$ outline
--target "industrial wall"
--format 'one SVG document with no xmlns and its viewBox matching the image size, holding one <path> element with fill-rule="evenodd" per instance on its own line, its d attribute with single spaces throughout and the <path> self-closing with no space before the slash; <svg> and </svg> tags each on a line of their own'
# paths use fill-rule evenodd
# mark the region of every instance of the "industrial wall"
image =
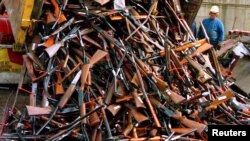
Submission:
<svg viewBox="0 0 250 141">
<path fill-rule="evenodd" d="M 218 5 L 220 9 L 220 13 L 219 17 L 223 22 L 225 26 L 225 33 L 228 34 L 228 31 L 232 29 L 232 28 L 237 29 L 246 30 L 250 30 L 250 0 L 203 0 L 203 2 L 201 6 L 197 15 L 196 20 L 197 26 L 199 26 L 199 22 L 203 19 L 208 16 L 209 11 L 212 5 Z"/>
</svg>

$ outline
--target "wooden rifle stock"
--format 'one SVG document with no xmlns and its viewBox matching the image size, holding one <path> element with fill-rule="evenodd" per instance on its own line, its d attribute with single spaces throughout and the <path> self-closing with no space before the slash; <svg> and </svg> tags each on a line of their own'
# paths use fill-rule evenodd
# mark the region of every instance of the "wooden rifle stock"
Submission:
<svg viewBox="0 0 250 141">
<path fill-rule="evenodd" d="M 56 21 L 56 20 L 52 12 L 50 11 L 46 11 L 46 23 L 48 24 Z"/>
<path fill-rule="evenodd" d="M 170 50 L 171 55 L 170 55 L 173 61 L 175 66 L 178 68 L 179 68 L 178 74 L 179 72 L 181 76 L 184 76 L 184 80 L 185 84 L 189 87 L 193 86 L 192 85 L 190 81 L 190 79 L 187 75 L 185 70 L 182 65 L 176 53 L 172 50 Z"/>
<path fill-rule="evenodd" d="M 58 95 L 63 94 L 64 93 L 64 89 L 62 83 L 58 83 L 62 81 L 62 79 L 61 72 L 59 71 L 56 72 L 57 80 L 55 86 L 55 94 Z"/>
<path fill-rule="evenodd" d="M 59 24 L 65 21 L 67 21 L 67 20 L 63 13 L 60 13 L 63 11 L 60 11 L 60 9 L 56 0 L 50 0 L 52 4 L 54 7 L 54 13 L 58 19 L 58 22 Z"/>
<path fill-rule="evenodd" d="M 193 129 L 191 128 L 171 128 L 171 131 L 177 133 L 178 134 L 182 134 L 187 132 Z"/>
<path fill-rule="evenodd" d="M 23 61 L 26 67 L 28 73 L 32 81 L 33 81 L 37 78 L 36 77 L 33 66 L 32 62 L 27 55 L 23 55 L 22 58 L 23 56 Z"/>
<path fill-rule="evenodd" d="M 90 140 L 92 141 L 96 141 L 96 140 L 98 129 L 97 125 L 96 127 L 93 127 L 91 131 Z"/>
<path fill-rule="evenodd" d="M 59 108 L 62 109 L 68 101 L 75 90 L 76 85 L 78 81 L 80 78 L 82 71 L 80 70 L 76 75 L 75 77 L 68 88 L 67 89 L 65 93 L 61 99 L 60 100 L 58 104 Z"/>
<path fill-rule="evenodd" d="M 173 102 L 177 104 L 186 99 L 180 95 L 179 95 L 175 93 L 169 89 L 167 88 L 169 87 L 167 83 L 167 82 L 164 81 L 158 77 L 154 74 L 152 73 L 152 69 L 151 71 L 148 65 L 147 65 L 139 59 L 138 58 L 134 60 L 138 61 L 137 62 L 139 67 L 138 67 L 140 71 L 143 75 L 149 75 L 153 74 L 153 76 L 151 77 L 156 84 L 159 90 L 164 91 L 166 91 L 167 96 L 169 96 L 173 101 Z M 140 81 L 136 79 L 139 79 L 134 76 L 133 79 L 134 79 L 134 83 L 138 83 L 135 81 Z"/>
<path fill-rule="evenodd" d="M 80 106 L 80 115 L 82 116 L 86 115 L 86 104 L 83 102 Z M 85 117 L 82 121 L 81 119 L 81 123 L 84 125 L 88 124 L 87 123 L 87 119 Z"/>
<path fill-rule="evenodd" d="M 47 108 L 41 107 L 30 106 L 26 105 L 27 111 L 29 116 L 36 116 L 45 115 L 49 115 L 51 113 L 51 109 L 46 107 Z"/>
<path fill-rule="evenodd" d="M 109 87 L 106 98 L 105 99 L 105 104 L 109 105 L 113 96 L 115 88 L 115 83 L 113 80 L 109 85 Z"/>
<path fill-rule="evenodd" d="M 176 93 L 169 89 L 166 89 L 165 92 L 166 95 L 169 96 L 172 101 L 176 104 L 178 104 L 185 100 L 186 99 L 182 96 Z"/>
<path fill-rule="evenodd" d="M 191 55 L 191 57 L 198 55 L 208 50 L 213 47 L 212 45 L 208 43 L 204 43 L 204 44 L 197 48 Z"/>
<path fill-rule="evenodd" d="M 205 43 L 207 43 L 207 39 L 201 39 L 201 40 L 194 42 L 183 45 L 178 47 L 173 50 L 176 51 L 182 51 L 189 48 L 196 46 L 200 46 L 204 44 Z M 161 54 L 164 55 L 165 57 L 165 54 Z"/>
<path fill-rule="evenodd" d="M 162 109 L 162 111 L 166 116 L 171 117 L 173 116 L 173 112 L 162 104 L 159 102 L 161 101 L 159 101 L 153 97 L 150 97 L 150 101 L 151 101 L 153 105 L 157 106 L 161 111 Z"/>
<path fill-rule="evenodd" d="M 135 73 L 132 79 L 131 78 L 131 83 L 135 85 L 137 88 L 139 85 L 138 86 L 139 82 L 138 77 Z"/>
<path fill-rule="evenodd" d="M 212 79 L 212 77 L 205 72 L 198 63 L 198 62 L 193 61 L 191 57 L 187 56 L 185 56 L 185 58 L 198 72 L 197 80 L 201 82 L 202 83 L 206 83 Z"/>
<path fill-rule="evenodd" d="M 100 123 L 100 119 L 97 113 L 98 112 L 95 112 L 89 116 L 89 124 L 91 127 L 96 126 Z M 89 104 L 89 110 L 91 111 L 95 109 L 95 104 L 92 100 Z"/>
<path fill-rule="evenodd" d="M 82 71 L 83 71 L 81 78 L 81 87 L 79 87 L 83 90 L 85 86 L 87 78 L 90 77 L 91 73 L 90 75 L 90 68 L 96 63 L 106 56 L 108 53 L 104 51 L 100 50 L 97 50 L 94 54 L 90 59 L 88 64 L 84 64 L 82 67 Z"/>
<path fill-rule="evenodd" d="M 133 89 L 133 91 L 131 92 L 134 98 L 134 101 L 137 108 L 146 108 L 146 107 L 143 102 L 141 98 L 138 94 L 136 90 L 137 89 Z"/>
<path fill-rule="evenodd" d="M 102 141 L 103 140 L 102 135 L 102 129 L 99 129 L 98 127 L 95 139 L 95 141 Z"/>
<path fill-rule="evenodd" d="M 136 58 L 135 54 L 132 54 L 133 58 L 131 58 L 134 66 L 136 70 L 136 73 L 138 77 L 140 86 L 142 90 L 142 92 L 146 101 L 146 102 L 153 117 L 153 119 L 157 127 L 161 127 L 159 120 L 157 117 L 152 105 L 149 99 L 145 89 L 144 84 L 139 68 L 136 63 L 135 58 Z"/>
<path fill-rule="evenodd" d="M 58 84 L 60 84 L 67 78 L 75 72 L 81 64 L 82 63 L 79 63 L 76 65 L 75 66 L 71 71 L 69 67 L 66 67 L 65 70 L 68 70 L 68 73 L 63 77 L 61 81 L 58 82 Z"/>
<path fill-rule="evenodd" d="M 128 135 L 132 130 L 134 127 L 132 123 L 129 123 L 125 129 L 124 129 L 122 133 L 124 136 L 128 136 Z"/>
<path fill-rule="evenodd" d="M 36 55 L 33 51 L 29 52 L 28 51 L 27 55 L 35 64 L 39 66 L 39 68 L 44 69 L 44 67 Z"/>
<path fill-rule="evenodd" d="M 147 124 L 148 122 L 149 124 L 149 118 L 140 113 L 137 109 L 136 111 L 136 108 L 131 105 L 127 104 L 124 105 L 129 109 L 129 112 L 134 118 L 138 123 L 138 124 L 142 126 Z"/>
<path fill-rule="evenodd" d="M 226 91 L 215 99 L 210 105 L 206 107 L 206 111 L 210 111 L 216 109 L 218 105 L 219 105 L 225 102 L 234 96 L 233 92 L 229 90 Z"/>
<path fill-rule="evenodd" d="M 61 47 L 64 45 L 64 41 L 61 41 L 57 43 L 52 45 L 52 46 L 49 47 L 45 49 L 46 52 L 50 58 L 54 56 L 58 51 L 60 48 Z"/>
<path fill-rule="evenodd" d="M 184 125 L 190 128 L 197 128 L 197 132 L 200 133 L 204 132 L 203 131 L 207 126 L 204 124 L 194 121 L 189 119 L 184 116 L 182 116 L 182 113 L 178 111 L 175 111 L 175 114 L 173 116 L 174 119 L 178 120 Z"/>
<path fill-rule="evenodd" d="M 115 104 L 111 104 L 113 105 L 109 105 L 107 108 L 108 111 L 114 116 L 116 116 L 119 111 L 120 111 L 121 107 L 121 105 Z"/>
<path fill-rule="evenodd" d="M 118 98 L 116 98 L 115 102 L 118 103 L 125 102 L 130 100 L 134 98 L 134 96 L 132 95 L 128 95 Z M 140 93 L 136 95 L 141 96 L 144 94 Z"/>
</svg>

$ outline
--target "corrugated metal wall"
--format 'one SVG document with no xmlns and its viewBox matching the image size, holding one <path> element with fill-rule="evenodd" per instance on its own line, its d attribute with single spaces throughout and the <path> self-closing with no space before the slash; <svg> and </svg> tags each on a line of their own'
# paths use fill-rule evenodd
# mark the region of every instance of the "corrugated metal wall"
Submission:
<svg viewBox="0 0 250 141">
<path fill-rule="evenodd" d="M 218 5 L 220 9 L 220 13 L 219 17 L 223 22 L 225 26 L 225 33 L 227 34 L 229 30 L 231 30 L 233 27 L 234 25 L 234 29 L 250 30 L 250 0 L 203 0 L 203 2 L 200 8 L 196 18 L 197 25 L 199 25 L 198 23 L 203 19 L 208 16 L 209 11 L 212 5 Z"/>
</svg>

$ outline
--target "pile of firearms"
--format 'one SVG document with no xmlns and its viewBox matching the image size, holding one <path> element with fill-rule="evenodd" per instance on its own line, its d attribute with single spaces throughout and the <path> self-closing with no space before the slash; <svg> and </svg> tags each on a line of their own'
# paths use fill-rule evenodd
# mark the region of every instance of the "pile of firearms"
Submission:
<svg viewBox="0 0 250 141">
<path fill-rule="evenodd" d="M 27 46 L 26 53 L 23 57 L 24 61 L 22 75 L 16 95 L 21 91 L 30 95 L 30 104 L 21 109 L 14 106 L 9 108 L 1 125 L 1 138 L 23 140 L 84 140 L 89 141 L 114 140 L 131 141 L 156 140 L 207 140 L 207 124 L 249 124 L 250 110 L 249 100 L 247 96 L 234 91 L 230 88 L 231 82 L 223 77 L 215 51 L 209 43 L 209 38 L 196 40 L 183 17 L 180 4 L 178 0 L 94 0 L 48 0 L 44 2 L 41 18 L 33 21 L 37 23 L 37 34 Z M 28 87 L 24 87 L 23 81 L 29 77 Z"/>
</svg>

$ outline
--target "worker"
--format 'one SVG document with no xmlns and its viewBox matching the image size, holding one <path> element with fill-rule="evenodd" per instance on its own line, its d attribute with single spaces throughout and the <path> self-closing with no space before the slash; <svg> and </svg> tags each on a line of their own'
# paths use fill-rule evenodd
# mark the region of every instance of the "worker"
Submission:
<svg viewBox="0 0 250 141">
<path fill-rule="evenodd" d="M 217 18 L 219 14 L 219 7 L 217 6 L 212 6 L 209 13 L 209 17 L 204 19 L 202 22 L 206 30 L 208 36 L 210 40 L 210 44 L 212 44 L 215 48 L 216 49 L 220 49 L 220 44 L 224 39 L 224 26 L 222 22 L 219 18 Z M 198 33 L 198 38 L 201 39 L 205 38 L 204 32 L 203 32 L 201 27 L 200 26 Z"/>
</svg>

